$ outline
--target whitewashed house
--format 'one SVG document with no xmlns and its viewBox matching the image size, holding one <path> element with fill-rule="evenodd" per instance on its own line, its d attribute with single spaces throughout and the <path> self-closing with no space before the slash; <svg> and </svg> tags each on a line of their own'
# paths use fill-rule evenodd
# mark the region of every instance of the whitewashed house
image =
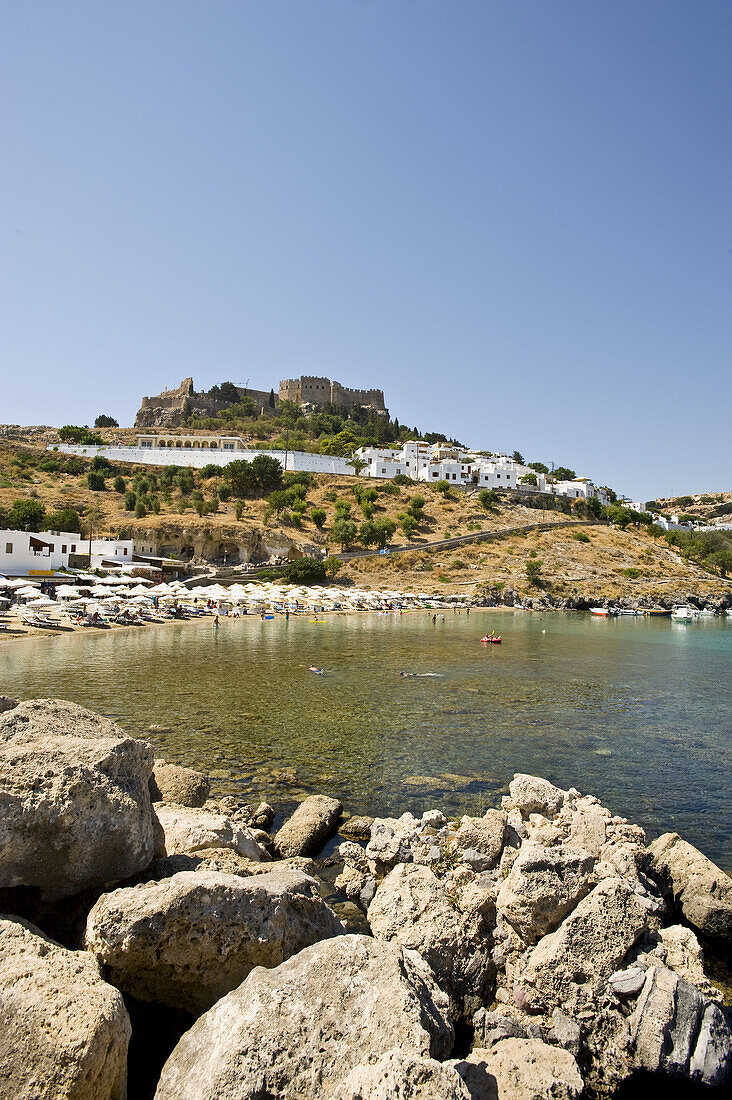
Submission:
<svg viewBox="0 0 732 1100">
<path fill-rule="evenodd" d="M 70 568 L 69 559 L 77 555 L 89 556 L 89 541 L 77 533 L 50 531 L 36 533 L 13 530 L 0 530 L 0 573 L 9 576 L 52 576 L 55 571 Z M 131 563 L 133 556 L 133 540 L 91 539 L 91 568 L 111 568 Z"/>
</svg>

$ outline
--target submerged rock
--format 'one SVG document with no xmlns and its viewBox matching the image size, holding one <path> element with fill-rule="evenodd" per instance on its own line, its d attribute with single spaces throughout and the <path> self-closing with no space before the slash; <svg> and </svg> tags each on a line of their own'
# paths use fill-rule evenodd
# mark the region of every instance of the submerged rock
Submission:
<svg viewBox="0 0 732 1100">
<path fill-rule="evenodd" d="M 732 940 L 732 879 L 697 849 L 674 833 L 666 833 L 656 839 L 650 846 L 653 862 L 653 869 L 661 884 L 667 888 L 684 917 L 693 927 L 710 938 Z"/>
<path fill-rule="evenodd" d="M 163 760 L 156 759 L 154 763 L 153 774 L 150 780 L 150 791 L 153 802 L 172 803 L 189 807 L 198 808 L 203 806 L 210 793 L 210 781 L 204 774 L 189 768 L 167 763 Z"/>
<path fill-rule="evenodd" d="M 343 808 L 339 800 L 325 796 L 314 795 L 305 799 L 286 822 L 275 836 L 275 848 L 282 857 L 314 855 L 318 850 L 334 832 Z"/>
<path fill-rule="evenodd" d="M 211 871 L 182 872 L 164 880 L 116 890 L 101 897 L 88 916 L 85 941 L 87 949 L 94 954 L 114 985 L 140 1000 L 152 1000 L 199 1015 L 241 982 L 255 966 L 274 967 L 310 944 L 342 933 L 344 927 L 318 894 L 316 881 L 294 870 L 279 870 L 248 878 Z"/>
<path fill-rule="evenodd" d="M 304 1100 L 318 1100 L 335 1092 L 357 1065 L 375 1061 L 395 1045 L 414 1057 L 446 1058 L 454 1041 L 447 1002 L 426 963 L 415 953 L 359 935 L 343 935 L 307 948 L 274 970 L 255 969 L 242 984 L 201 1017 L 182 1038 L 163 1068 L 155 1100 L 260 1100 L 265 1096 L 289 1096 Z"/>
<path fill-rule="evenodd" d="M 133 875 L 148 865 L 154 856 L 154 819 L 148 787 L 153 761 L 152 749 L 147 743 L 129 738 L 115 723 L 74 704 L 54 699 L 39 699 L 20 703 L 0 716 L 0 791 L 3 807 L 0 840 L 0 887 L 28 886 L 37 888 L 43 898 L 56 899 Z"/>
<path fill-rule="evenodd" d="M 25 921 L 0 918 L 0 1095 L 18 1100 L 126 1100 L 127 1053 L 131 1032 L 129 1019 L 121 994 L 102 980 L 96 961 L 88 953 L 67 951 Z"/>
</svg>

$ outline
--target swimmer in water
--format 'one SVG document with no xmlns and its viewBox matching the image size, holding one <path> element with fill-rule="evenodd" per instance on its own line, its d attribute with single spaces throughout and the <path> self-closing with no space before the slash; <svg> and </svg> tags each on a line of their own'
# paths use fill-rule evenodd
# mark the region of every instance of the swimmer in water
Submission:
<svg viewBox="0 0 732 1100">
<path fill-rule="evenodd" d="M 315 666 L 309 666 L 308 670 L 317 675 L 324 676 L 325 672 L 323 668 L 319 668 Z"/>
</svg>

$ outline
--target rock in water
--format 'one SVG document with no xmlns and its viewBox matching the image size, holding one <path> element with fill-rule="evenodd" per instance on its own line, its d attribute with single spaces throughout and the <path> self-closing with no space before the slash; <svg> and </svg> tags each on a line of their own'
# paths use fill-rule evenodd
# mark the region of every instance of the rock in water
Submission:
<svg viewBox="0 0 732 1100">
<path fill-rule="evenodd" d="M 544 937 L 528 954 L 521 973 L 514 985 L 514 997 L 519 1008 L 531 1012 L 542 1011 L 551 1013 L 554 1007 L 576 1007 L 578 1002 L 591 997 L 616 969 L 644 930 L 648 916 L 647 911 L 631 888 L 622 879 L 606 878 L 582 900 L 556 931 Z"/>
<path fill-rule="evenodd" d="M 373 1064 L 356 1066 L 334 1095 L 334 1100 L 416 1100 L 471 1100 L 467 1087 L 455 1069 L 432 1059 L 418 1057 L 395 1047 Z"/>
<path fill-rule="evenodd" d="M 343 935 L 308 948 L 273 970 L 255 969 L 238 989 L 228 994 L 196 1022 L 182 1038 L 163 1068 L 155 1100 L 259 1100 L 266 1096 L 318 1100 L 332 1094 L 355 1067 L 378 1059 L 395 1045 L 411 1056 L 445 1058 L 454 1042 L 446 995 L 442 993 L 426 963 L 417 954 L 359 935 Z"/>
<path fill-rule="evenodd" d="M 189 768 L 167 763 L 163 760 L 155 759 L 153 773 L 150 782 L 150 791 L 153 802 L 166 802 L 196 808 L 202 807 L 210 794 L 210 781 L 204 774 Z"/>
<path fill-rule="evenodd" d="M 61 947 L 24 920 L 0 919 L 0 1095 L 15 1100 L 126 1100 L 127 1050 L 132 1029 L 121 994 L 102 980 L 95 960 L 87 952 L 72 952 Z"/>
<path fill-rule="evenodd" d="M 659 880 L 672 894 L 674 903 L 679 907 L 686 920 L 704 935 L 713 938 L 732 940 L 732 879 L 697 849 L 674 833 L 666 833 L 656 839 L 650 846 L 653 859 L 653 868 Z"/>
<path fill-rule="evenodd" d="M 154 820 L 148 787 L 153 761 L 151 746 L 128 737 L 116 724 L 79 706 L 58 699 L 25 701 L 0 716 L 0 795 L 4 809 L 0 839 L 0 887 L 35 886 L 44 898 L 56 899 L 135 874 L 150 864 L 154 853 Z"/>
<path fill-rule="evenodd" d="M 320 795 L 314 795 L 305 799 L 277 833 L 275 839 L 275 846 L 281 857 L 288 857 L 315 854 L 322 845 L 334 831 L 343 808 L 340 800 Z"/>
<path fill-rule="evenodd" d="M 274 967 L 311 944 L 342 933 L 344 927 L 318 894 L 316 881 L 295 870 L 276 870 L 249 878 L 207 870 L 176 873 L 172 878 L 121 889 L 101 896 L 88 916 L 85 947 L 95 955 L 113 985 L 141 1000 L 156 1001 L 198 1015 L 209 1008 L 222 996 L 238 986 L 255 966 Z"/>
<path fill-rule="evenodd" d="M 373 933 L 377 938 L 415 950 L 427 961 L 441 986 L 450 994 L 457 1012 L 478 1008 L 488 996 L 495 976 L 495 968 L 491 956 L 491 936 L 495 912 L 491 895 L 476 889 L 461 890 L 448 882 L 441 880 L 427 867 L 414 864 L 399 864 L 382 880 L 368 909 L 368 920 Z"/>
<path fill-rule="evenodd" d="M 251 860 L 261 861 L 263 852 L 247 827 L 232 822 L 229 818 L 208 810 L 156 803 L 155 812 L 164 832 L 165 853 L 169 856 L 180 854 L 194 854 L 209 848 L 229 848 Z"/>
<path fill-rule="evenodd" d="M 471 1096 L 476 1100 L 577 1100 L 583 1090 L 583 1080 L 574 1057 L 567 1051 L 534 1039 L 506 1038 L 489 1049 L 474 1049 L 465 1060 L 451 1063 L 467 1084 Z"/>
</svg>

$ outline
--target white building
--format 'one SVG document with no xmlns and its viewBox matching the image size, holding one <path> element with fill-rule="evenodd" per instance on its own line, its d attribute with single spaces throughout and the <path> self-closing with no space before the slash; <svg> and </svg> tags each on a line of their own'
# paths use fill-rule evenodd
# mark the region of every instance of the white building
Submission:
<svg viewBox="0 0 732 1100">
<path fill-rule="evenodd" d="M 0 573 L 9 576 L 52 576 L 55 571 L 69 568 L 75 554 L 89 557 L 89 541 L 77 533 L 50 531 L 36 533 L 13 530 L 0 530 Z M 131 563 L 133 558 L 133 540 L 91 539 L 91 568 L 115 567 Z"/>
</svg>

